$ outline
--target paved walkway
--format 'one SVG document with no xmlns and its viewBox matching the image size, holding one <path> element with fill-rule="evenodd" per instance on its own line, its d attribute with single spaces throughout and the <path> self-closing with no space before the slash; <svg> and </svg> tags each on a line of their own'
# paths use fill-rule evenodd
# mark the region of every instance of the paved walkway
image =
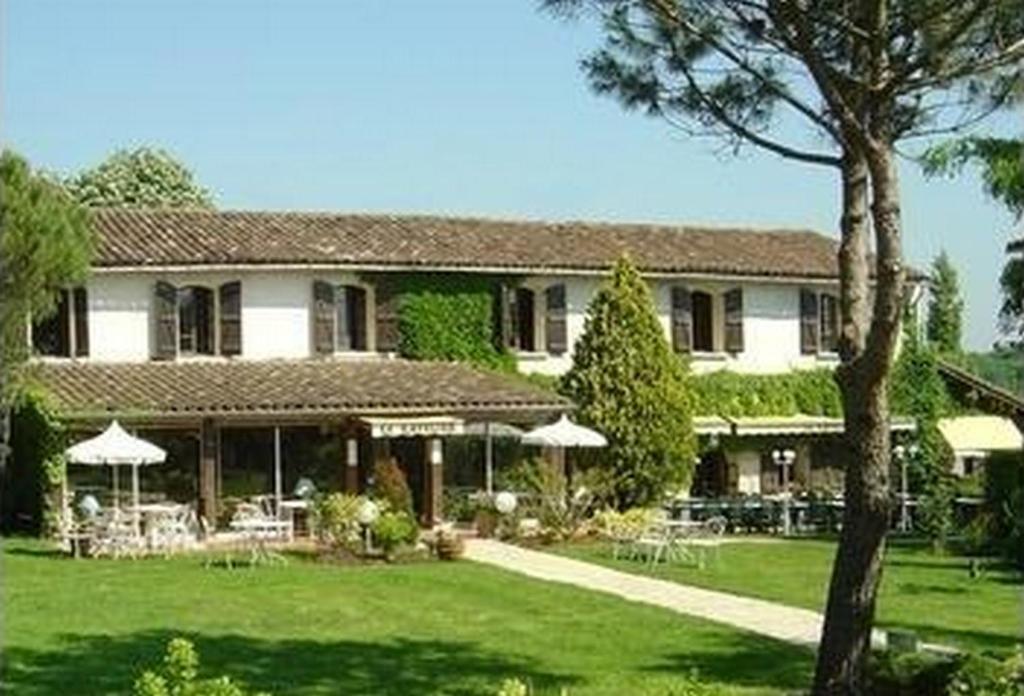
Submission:
<svg viewBox="0 0 1024 696">
<path fill-rule="evenodd" d="M 724 624 L 786 642 L 812 647 L 818 645 L 823 617 L 817 612 L 653 578 L 622 572 L 591 563 L 527 549 L 488 539 L 466 539 L 466 558 L 543 580 L 564 583 L 611 594 L 630 600 L 657 606 L 680 613 Z M 879 646 L 884 645 L 884 634 L 876 629 L 872 641 Z"/>
</svg>

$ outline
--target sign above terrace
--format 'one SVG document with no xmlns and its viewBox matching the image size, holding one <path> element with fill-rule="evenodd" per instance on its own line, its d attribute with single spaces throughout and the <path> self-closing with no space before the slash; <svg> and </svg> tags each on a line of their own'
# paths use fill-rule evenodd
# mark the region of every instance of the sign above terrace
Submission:
<svg viewBox="0 0 1024 696">
<path fill-rule="evenodd" d="M 813 231 L 619 223 L 519 221 L 446 217 L 226 211 L 134 210 L 98 210 L 94 216 L 99 242 L 94 265 L 109 271 L 232 267 L 344 267 L 375 270 L 458 270 L 479 272 L 604 273 L 625 253 L 647 274 L 680 274 L 821 279 L 837 278 L 837 240 Z"/>
<path fill-rule="evenodd" d="M 433 417 L 367 417 L 360 419 L 371 427 L 371 437 L 378 439 L 383 438 L 418 437 L 441 437 L 462 435 L 465 431 L 463 419 L 441 416 Z"/>
</svg>

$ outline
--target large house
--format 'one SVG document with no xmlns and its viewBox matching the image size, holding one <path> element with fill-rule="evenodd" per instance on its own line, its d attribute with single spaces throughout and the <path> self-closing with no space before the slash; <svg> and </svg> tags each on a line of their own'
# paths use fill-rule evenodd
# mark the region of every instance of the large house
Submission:
<svg viewBox="0 0 1024 696">
<path fill-rule="evenodd" d="M 499 421 L 527 425 L 552 419 L 572 404 L 524 380 L 454 364 L 401 359 L 396 278 L 410 274 L 437 279 L 453 274 L 485 279 L 494 290 L 495 340 L 512 353 L 521 372 L 557 375 L 568 369 L 590 300 L 615 260 L 627 253 L 650 282 L 664 332 L 675 350 L 688 356 L 695 372 L 728 369 L 751 374 L 836 366 L 838 324 L 836 240 L 811 231 L 725 229 L 639 224 L 550 223 L 439 217 L 301 213 L 109 210 L 94 215 L 100 244 L 88 283 L 64 292 L 56 316 L 31 328 L 31 341 L 39 362 L 37 373 L 67 420 L 84 432 L 115 418 L 169 447 L 173 462 L 148 472 L 152 486 L 179 498 L 197 500 L 208 519 L 216 519 L 222 499 L 260 492 L 287 493 L 299 477 L 311 477 L 319 485 L 354 490 L 363 487 L 376 457 L 395 457 L 408 475 L 424 523 L 439 517 L 444 480 L 465 479 L 457 436 L 470 421 Z M 718 463 L 716 492 L 758 493 L 777 489 L 780 472 L 767 454 L 780 443 L 797 446 L 797 469 L 810 479 L 816 439 L 842 432 L 839 419 L 803 416 L 771 419 L 727 419 L 709 413 L 698 422 L 703 437 L 730 439 L 734 446 Z"/>
</svg>

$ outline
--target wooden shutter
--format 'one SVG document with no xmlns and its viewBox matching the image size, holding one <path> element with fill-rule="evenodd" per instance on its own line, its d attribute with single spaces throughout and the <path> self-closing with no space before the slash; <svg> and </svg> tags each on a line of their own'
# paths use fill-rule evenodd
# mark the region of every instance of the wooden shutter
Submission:
<svg viewBox="0 0 1024 696">
<path fill-rule="evenodd" d="M 363 351 L 367 350 L 366 309 L 366 290 L 356 286 L 347 286 L 346 291 L 346 301 L 349 319 L 350 345 L 352 350 Z"/>
<path fill-rule="evenodd" d="M 692 344 L 692 298 L 688 289 L 681 286 L 672 287 L 671 296 L 672 316 L 671 327 L 672 343 L 675 351 L 681 353 L 690 353 Z"/>
<path fill-rule="evenodd" d="M 154 287 L 155 344 L 154 357 L 158 359 L 173 359 L 177 356 L 178 340 L 178 305 L 177 290 L 173 285 L 159 280 Z"/>
<path fill-rule="evenodd" d="M 498 338 L 497 346 L 513 351 L 518 348 L 516 333 L 517 314 L 516 301 L 517 294 L 514 288 L 503 283 L 498 289 L 498 320 L 497 324 Z"/>
<path fill-rule="evenodd" d="M 87 292 L 85 287 L 76 287 L 73 291 L 74 321 L 74 332 L 75 338 L 74 355 L 80 357 L 85 357 L 89 355 L 89 336 Z"/>
<path fill-rule="evenodd" d="M 817 293 L 809 290 L 801 290 L 800 295 L 800 349 L 802 354 L 817 354 L 819 345 L 819 306 Z"/>
<path fill-rule="evenodd" d="M 743 293 L 741 288 L 736 288 L 725 292 L 724 297 L 725 314 L 724 329 L 725 351 L 732 353 L 739 353 L 744 351 L 743 317 Z"/>
<path fill-rule="evenodd" d="M 838 315 L 838 305 L 837 298 L 832 295 L 823 294 L 820 298 L 820 342 L 821 350 L 825 352 L 836 352 L 838 348 L 838 332 L 839 328 Z"/>
<path fill-rule="evenodd" d="M 320 355 L 328 355 L 333 354 L 335 346 L 334 340 L 335 324 L 335 287 L 326 282 L 315 279 L 313 283 L 312 332 L 314 353 Z"/>
<path fill-rule="evenodd" d="M 395 352 L 399 350 L 400 344 L 400 338 L 399 315 L 398 311 L 399 295 L 395 288 L 386 283 L 379 283 L 375 289 L 375 317 L 376 351 L 381 352 Z"/>
<path fill-rule="evenodd" d="M 220 354 L 226 356 L 234 356 L 242 354 L 241 294 L 241 281 L 234 281 L 220 285 L 219 292 Z"/>
<path fill-rule="evenodd" d="M 566 289 L 564 283 L 548 287 L 545 291 L 546 309 L 545 338 L 547 352 L 554 355 L 563 355 L 568 349 L 566 309 Z"/>
</svg>

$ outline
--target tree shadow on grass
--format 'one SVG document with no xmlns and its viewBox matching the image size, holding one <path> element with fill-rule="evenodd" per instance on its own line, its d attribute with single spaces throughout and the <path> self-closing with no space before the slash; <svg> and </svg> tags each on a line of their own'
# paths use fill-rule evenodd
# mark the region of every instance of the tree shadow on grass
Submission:
<svg viewBox="0 0 1024 696">
<path fill-rule="evenodd" d="M 486 651 L 469 642 L 405 639 L 366 641 L 263 640 L 249 636 L 192 634 L 168 631 L 149 631 L 117 637 L 97 635 L 64 635 L 61 648 L 45 651 L 16 648 L 6 650 L 3 683 L 4 692 L 28 696 L 64 693 L 79 696 L 129 693 L 134 679 L 142 670 L 159 664 L 169 639 L 180 635 L 194 641 L 201 659 L 201 676 L 210 677 L 225 674 L 251 688 L 276 694 L 344 694 L 348 696 L 438 694 L 453 696 L 488 693 L 504 679 L 515 676 L 529 681 L 542 690 L 575 684 L 575 677 L 547 672 L 521 658 Z"/>
<path fill-rule="evenodd" d="M 793 690 L 807 689 L 810 683 L 814 655 L 810 649 L 771 640 L 750 634 L 736 634 L 726 646 L 716 645 L 705 651 L 696 646 L 687 652 L 664 655 L 661 662 L 647 668 L 650 672 L 671 673 L 682 677 L 696 670 L 702 678 L 712 681 L 727 683 L 732 686 L 771 687 Z"/>
</svg>

